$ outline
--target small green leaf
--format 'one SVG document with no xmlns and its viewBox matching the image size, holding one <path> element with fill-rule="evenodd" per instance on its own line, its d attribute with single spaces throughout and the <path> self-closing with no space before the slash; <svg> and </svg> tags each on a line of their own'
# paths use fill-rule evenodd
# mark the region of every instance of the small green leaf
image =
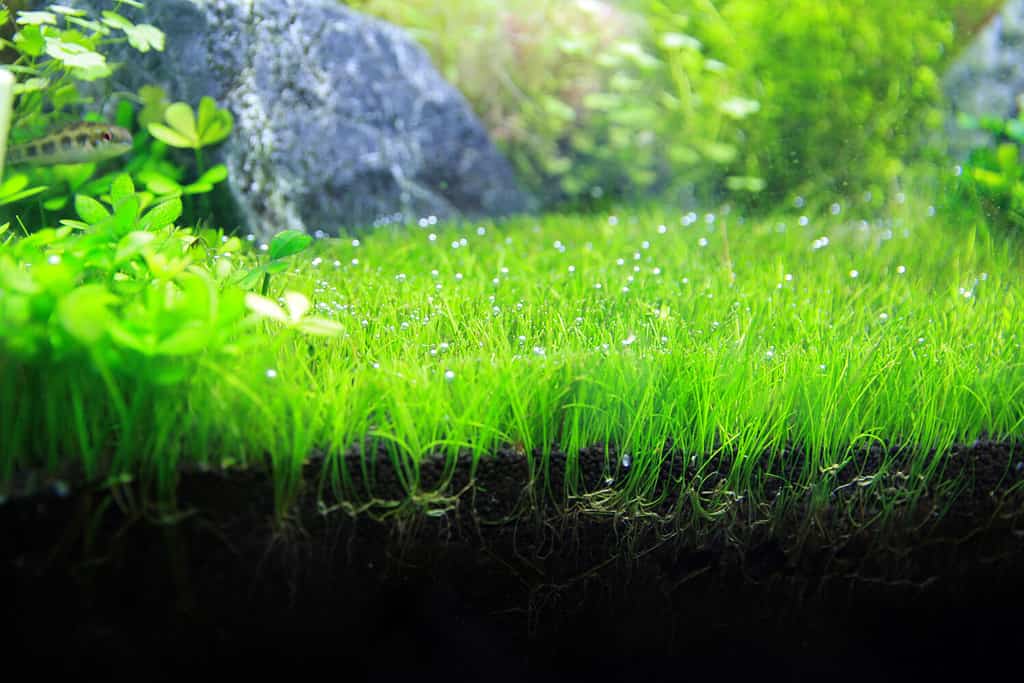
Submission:
<svg viewBox="0 0 1024 683">
<path fill-rule="evenodd" d="M 289 317 L 286 313 L 276 302 L 269 299 L 253 293 L 247 293 L 245 299 L 246 306 L 251 310 L 261 316 L 285 323 L 289 322 Z"/>
<path fill-rule="evenodd" d="M 284 298 L 291 322 L 298 322 L 309 311 L 311 304 L 306 296 L 300 293 L 292 291 L 284 292 L 283 298 Z"/>
<path fill-rule="evenodd" d="M 80 218 L 87 223 L 93 224 L 97 223 L 111 216 L 109 211 L 98 201 L 86 195 L 79 194 L 75 196 L 75 209 Z"/>
<path fill-rule="evenodd" d="M 212 184 L 196 182 L 185 186 L 182 189 L 182 194 L 187 195 L 191 195 L 202 194 L 210 192 L 214 189 Z"/>
<path fill-rule="evenodd" d="M 326 319 L 317 317 L 310 317 L 302 320 L 295 325 L 295 328 L 308 334 L 324 336 L 334 336 L 340 334 L 344 329 L 340 323 Z"/>
<path fill-rule="evenodd" d="M 135 188 L 130 175 L 126 174 L 120 174 L 114 178 L 111 185 L 110 194 L 112 204 L 116 204 L 129 196 L 133 196 L 135 192 Z"/>
<path fill-rule="evenodd" d="M 117 297 L 107 290 L 105 286 L 100 284 L 87 284 L 73 290 L 59 301 L 56 312 L 58 320 L 63 328 L 76 340 L 86 345 L 94 345 L 104 336 L 110 317 L 109 307 L 117 301 Z"/>
<path fill-rule="evenodd" d="M 55 38 L 45 37 L 45 53 L 54 59 L 62 61 L 68 67 L 87 70 L 106 67 L 106 61 L 103 55 L 79 44 Z"/>
<path fill-rule="evenodd" d="M 309 247 L 313 241 L 312 237 L 302 232 L 295 230 L 286 230 L 277 234 L 272 240 L 269 246 L 269 255 L 271 260 L 275 260 L 287 257 L 298 253 Z"/>
<path fill-rule="evenodd" d="M 225 109 L 218 108 L 214 99 L 205 95 L 201 100 L 198 110 L 198 122 L 197 127 L 200 146 L 205 146 L 215 144 L 226 138 L 231 132 L 233 125 L 233 118 L 229 111 Z"/>
<path fill-rule="evenodd" d="M 209 327 L 200 321 L 191 321 L 157 343 L 156 353 L 167 355 L 193 355 L 202 351 L 209 343 L 211 334 Z"/>
<path fill-rule="evenodd" d="M 133 195 L 122 200 L 115 205 L 114 212 L 115 224 L 119 232 L 126 232 L 134 228 L 136 220 L 139 214 L 139 199 Z"/>
<path fill-rule="evenodd" d="M 124 30 L 130 45 L 140 52 L 144 53 L 152 49 L 159 52 L 164 50 L 165 44 L 165 34 L 157 28 L 149 24 L 140 24 Z"/>
<path fill-rule="evenodd" d="M 203 183 L 213 185 L 224 181 L 228 175 L 227 167 L 223 164 L 217 164 L 209 169 L 196 180 L 196 183 Z"/>
<path fill-rule="evenodd" d="M 173 223 L 181 216 L 183 209 L 181 200 L 177 198 L 172 198 L 155 206 L 142 216 L 139 222 L 139 227 L 144 230 L 152 230 L 164 227 Z"/>
<path fill-rule="evenodd" d="M 155 171 L 147 171 L 138 173 L 138 179 L 145 184 L 147 190 L 157 195 L 168 195 L 181 193 L 183 187 L 170 177 Z"/>
<path fill-rule="evenodd" d="M 13 40 L 18 50 L 31 57 L 39 57 L 44 53 L 45 47 L 45 41 L 38 25 L 29 25 L 24 28 L 14 35 Z"/>
<path fill-rule="evenodd" d="M 57 17 L 54 13 L 46 11 L 18 11 L 16 21 L 20 25 L 40 25 L 45 24 L 56 25 L 56 21 Z"/>
<path fill-rule="evenodd" d="M 153 241 L 157 237 L 153 233 L 142 231 L 132 231 L 125 235 L 118 243 L 115 258 L 115 264 L 119 265 L 132 259 L 141 254 L 146 245 Z"/>
<path fill-rule="evenodd" d="M 195 115 L 192 109 L 187 103 L 181 102 L 175 102 L 168 106 L 164 112 L 165 120 L 169 126 L 190 141 L 190 146 L 197 146 L 199 141 Z"/>
<path fill-rule="evenodd" d="M 162 123 L 154 122 L 148 124 L 147 128 L 149 133 L 155 138 L 173 147 L 182 148 L 194 148 L 195 144 L 192 140 Z"/>
</svg>

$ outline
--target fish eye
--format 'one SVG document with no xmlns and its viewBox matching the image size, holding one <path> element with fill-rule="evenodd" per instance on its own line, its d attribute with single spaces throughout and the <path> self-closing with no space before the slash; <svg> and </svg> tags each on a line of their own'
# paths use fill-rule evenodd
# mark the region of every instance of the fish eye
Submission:
<svg viewBox="0 0 1024 683">
<path fill-rule="evenodd" d="M 108 131 L 104 131 L 102 134 L 102 139 L 107 142 L 111 141 L 112 137 L 111 133 Z"/>
</svg>

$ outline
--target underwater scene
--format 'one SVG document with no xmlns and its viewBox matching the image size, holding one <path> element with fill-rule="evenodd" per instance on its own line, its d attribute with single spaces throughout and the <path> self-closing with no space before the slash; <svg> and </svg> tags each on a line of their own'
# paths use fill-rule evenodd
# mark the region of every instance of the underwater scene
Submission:
<svg viewBox="0 0 1024 683">
<path fill-rule="evenodd" d="M 87 680 L 179 681 L 183 675 L 332 675 L 352 681 L 401 681 L 984 680 L 1012 673 L 1024 622 L 1024 0 L 10 0 L 0 3 L 0 579 L 3 583 L 4 661 Z"/>
</svg>

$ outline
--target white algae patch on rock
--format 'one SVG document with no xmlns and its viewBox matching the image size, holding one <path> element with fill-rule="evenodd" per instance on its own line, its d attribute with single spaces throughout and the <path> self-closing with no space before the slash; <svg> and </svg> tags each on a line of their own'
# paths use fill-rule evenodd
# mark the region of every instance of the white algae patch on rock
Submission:
<svg viewBox="0 0 1024 683">
<path fill-rule="evenodd" d="M 195 103 L 208 94 L 235 115 L 235 129 L 228 141 L 215 150 L 214 159 L 228 165 L 231 206 L 222 218 L 263 236 L 288 228 L 336 234 L 340 227 L 368 226 L 399 215 L 409 220 L 422 216 L 497 216 L 531 210 L 533 201 L 519 187 L 510 166 L 494 146 L 462 95 L 439 75 L 426 53 L 400 29 L 349 10 L 335 0 L 150 0 L 144 13 L 121 7 L 132 18 L 156 25 L 168 34 L 165 53 L 114 53 L 111 60 L 125 62 L 114 76 L 117 87 L 133 90 L 148 83 L 164 87 L 170 99 Z M 78 0 L 74 6 L 110 10 L 113 1 Z"/>
</svg>

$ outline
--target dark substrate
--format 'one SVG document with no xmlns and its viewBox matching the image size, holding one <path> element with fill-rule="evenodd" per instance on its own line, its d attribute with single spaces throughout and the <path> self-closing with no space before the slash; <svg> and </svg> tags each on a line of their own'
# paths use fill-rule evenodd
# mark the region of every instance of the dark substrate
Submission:
<svg viewBox="0 0 1024 683">
<path fill-rule="evenodd" d="M 810 512 L 807 495 L 778 515 L 778 508 L 737 501 L 714 520 L 695 520 L 689 498 L 678 499 L 680 477 L 706 492 L 720 483 L 720 471 L 699 471 L 681 454 L 668 459 L 659 476 L 667 494 L 651 508 L 622 510 L 601 501 L 626 478 L 617 455 L 595 448 L 581 452 L 575 468 L 556 450 L 545 463 L 551 479 L 531 488 L 525 457 L 510 448 L 480 462 L 470 485 L 470 458 L 458 458 L 447 493 L 463 490 L 458 499 L 391 507 L 381 504 L 355 515 L 318 484 L 323 462 L 314 457 L 306 468 L 298 497 L 283 523 L 275 523 L 273 486 L 266 473 L 254 470 L 182 471 L 175 511 L 129 512 L 128 495 L 140 501 L 138 488 L 48 485 L 38 479 L 0 507 L 0 579 L 4 588 L 5 664 L 12 672 L 19 659 L 36 663 L 35 673 L 71 673 L 90 679 L 168 680 L 224 668 L 229 675 L 309 675 L 322 660 L 332 660 L 327 676 L 352 680 L 410 680 L 427 677 L 489 681 L 689 680 L 697 676 L 778 680 L 944 680 L 1019 668 L 1024 635 L 1024 477 L 1021 447 L 981 441 L 953 451 L 940 481 L 970 482 L 956 487 L 937 484 L 915 501 L 900 496 L 907 475 L 898 465 L 878 473 L 882 452 L 869 451 L 835 474 L 825 494 L 828 504 Z M 401 499 L 400 481 L 383 451 L 370 450 L 371 486 L 354 452 L 347 458 L 346 501 Z M 421 488 L 431 490 L 446 474 L 443 459 L 427 459 L 421 471 Z M 770 497 L 797 473 L 762 470 Z M 576 475 L 584 495 L 570 500 L 552 493 L 564 490 L 564 477 Z M 883 500 L 900 501 L 885 523 L 872 520 Z"/>
</svg>

